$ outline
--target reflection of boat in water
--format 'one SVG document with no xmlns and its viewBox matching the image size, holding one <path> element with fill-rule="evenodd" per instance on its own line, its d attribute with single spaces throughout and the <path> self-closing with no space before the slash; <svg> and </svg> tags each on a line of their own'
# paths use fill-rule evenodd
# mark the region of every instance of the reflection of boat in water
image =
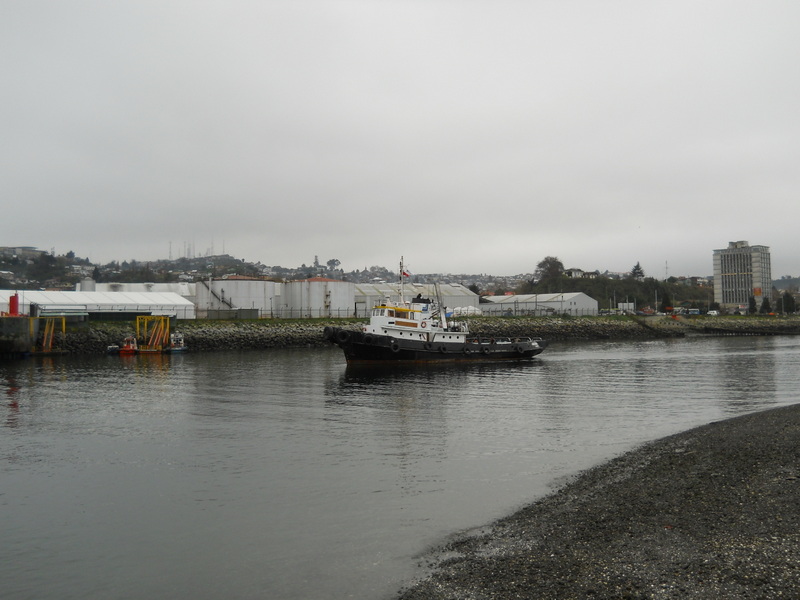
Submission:
<svg viewBox="0 0 800 600">
<path fill-rule="evenodd" d="M 387 384 L 392 385 L 401 384 L 421 378 L 436 378 L 441 381 L 440 377 L 444 376 L 449 377 L 448 381 L 457 380 L 463 377 L 478 376 L 493 376 L 498 373 L 505 375 L 512 373 L 528 372 L 532 369 L 537 370 L 545 367 L 545 362 L 533 360 L 509 361 L 489 361 L 425 362 L 413 363 L 413 369 L 397 369 L 396 363 L 348 363 L 341 375 L 341 382 L 348 385 L 357 384 L 365 387 Z"/>
<path fill-rule="evenodd" d="M 373 308 L 369 323 L 359 331 L 335 327 L 325 327 L 323 334 L 324 338 L 343 349 L 347 363 L 447 362 L 506 360 L 523 360 L 530 359 L 544 351 L 548 343 L 540 338 L 522 337 L 494 337 L 471 335 L 466 322 L 448 321 L 437 285 L 437 300 L 432 300 L 418 296 L 410 302 L 403 298 L 403 287 L 401 282 L 400 298 L 394 303 L 388 298 Z M 401 278 L 404 271 L 401 264 Z"/>
</svg>

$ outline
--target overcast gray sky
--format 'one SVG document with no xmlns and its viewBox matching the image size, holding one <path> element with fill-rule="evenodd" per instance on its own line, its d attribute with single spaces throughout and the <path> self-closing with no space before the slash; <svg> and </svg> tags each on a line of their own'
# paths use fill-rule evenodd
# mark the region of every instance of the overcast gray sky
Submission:
<svg viewBox="0 0 800 600">
<path fill-rule="evenodd" d="M 291 267 L 336 258 L 346 270 L 375 265 L 394 267 L 402 254 L 412 272 L 487 273 L 502 275 L 531 272 L 544 256 L 558 256 L 567 267 L 627 271 L 638 261 L 649 276 L 711 274 L 713 250 L 738 239 L 772 247 L 773 276 L 799 275 L 800 173 L 800 1 L 396 1 L 0 0 L 0 124 L 1 245 L 27 245 L 90 257 L 93 262 L 141 260 L 225 252 L 246 260 Z"/>
</svg>

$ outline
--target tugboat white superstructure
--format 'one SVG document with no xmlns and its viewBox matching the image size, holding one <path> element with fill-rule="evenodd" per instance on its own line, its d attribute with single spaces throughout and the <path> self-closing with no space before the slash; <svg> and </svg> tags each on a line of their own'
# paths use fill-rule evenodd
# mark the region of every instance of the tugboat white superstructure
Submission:
<svg viewBox="0 0 800 600">
<path fill-rule="evenodd" d="M 489 360 L 519 360 L 530 359 L 539 354 L 546 348 L 547 342 L 540 338 L 522 337 L 483 337 L 471 335 L 467 323 L 462 321 L 448 321 L 437 286 L 437 300 L 432 300 L 418 296 L 410 301 L 404 300 L 402 280 L 399 301 L 393 302 L 387 298 L 372 309 L 369 323 L 359 331 L 334 327 L 325 327 L 323 334 L 326 339 L 343 349 L 347 363 L 427 362 Z M 404 272 L 401 261 L 401 279 Z"/>
</svg>

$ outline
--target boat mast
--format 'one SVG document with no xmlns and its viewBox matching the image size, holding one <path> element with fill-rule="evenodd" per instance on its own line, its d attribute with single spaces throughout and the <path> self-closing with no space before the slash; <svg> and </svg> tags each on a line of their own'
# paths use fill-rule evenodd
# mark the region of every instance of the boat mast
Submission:
<svg viewBox="0 0 800 600">
<path fill-rule="evenodd" d="M 438 282 L 434 283 L 436 295 L 442 327 L 446 330 L 448 326 L 446 316 L 446 310 L 443 301 L 440 286 Z"/>
<path fill-rule="evenodd" d="M 404 301 L 404 285 L 405 275 L 403 255 L 402 257 L 401 255 L 399 272 L 400 284 L 400 295 L 399 302 L 401 305 Z"/>
</svg>

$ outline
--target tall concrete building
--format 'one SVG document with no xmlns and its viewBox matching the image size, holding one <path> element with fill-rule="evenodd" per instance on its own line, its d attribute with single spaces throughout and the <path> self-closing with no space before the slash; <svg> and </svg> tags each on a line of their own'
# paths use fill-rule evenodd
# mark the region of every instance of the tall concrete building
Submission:
<svg viewBox="0 0 800 600">
<path fill-rule="evenodd" d="M 748 307 L 751 296 L 755 298 L 756 306 L 760 308 L 764 298 L 769 298 L 772 285 L 770 250 L 767 246 L 750 246 L 747 241 L 729 242 L 728 248 L 713 250 L 714 286 L 714 300 L 725 308 Z"/>
</svg>

